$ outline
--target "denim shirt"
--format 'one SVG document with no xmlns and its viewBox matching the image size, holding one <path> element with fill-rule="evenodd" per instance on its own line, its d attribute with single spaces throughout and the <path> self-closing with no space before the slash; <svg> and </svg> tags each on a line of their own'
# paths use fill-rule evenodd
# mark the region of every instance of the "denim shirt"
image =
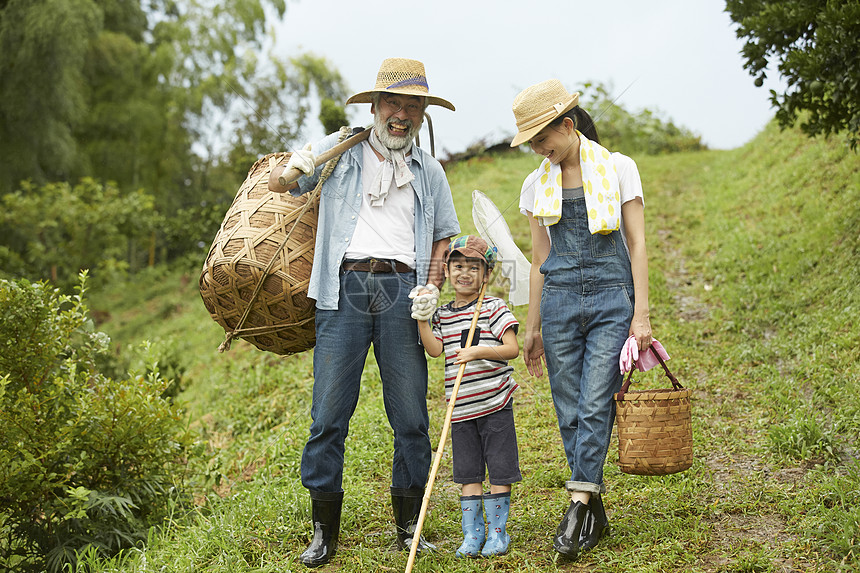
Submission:
<svg viewBox="0 0 860 573">
<path fill-rule="evenodd" d="M 345 253 L 354 233 L 362 201 L 362 151 L 360 143 L 344 152 L 332 173 L 322 186 L 313 265 L 309 282 L 308 297 L 316 300 L 316 309 L 337 311 L 339 295 L 339 270 Z M 417 284 L 424 284 L 428 281 L 431 251 L 433 242 L 460 234 L 460 229 L 447 179 L 441 165 L 431 156 L 413 144 L 411 169 L 416 178 L 411 182 L 415 192 L 415 208 L 414 235 L 416 255 Z M 290 192 L 296 196 L 312 191 L 318 182 L 323 166 L 319 166 L 311 176 L 301 176 L 297 182 L 299 187 Z M 339 136 L 336 131 L 311 147 L 316 157 L 336 145 Z"/>
</svg>

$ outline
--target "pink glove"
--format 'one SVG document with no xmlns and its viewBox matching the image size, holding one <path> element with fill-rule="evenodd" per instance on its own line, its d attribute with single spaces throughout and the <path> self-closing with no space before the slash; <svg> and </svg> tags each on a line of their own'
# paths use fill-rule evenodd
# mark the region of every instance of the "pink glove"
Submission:
<svg viewBox="0 0 860 573">
<path fill-rule="evenodd" d="M 653 354 L 651 349 L 645 351 L 640 354 L 638 348 L 635 337 L 631 335 L 627 340 L 623 346 L 619 360 L 620 372 L 625 375 L 635 365 L 639 371 L 644 372 L 658 365 L 659 361 Z M 668 354 L 660 342 L 656 339 L 652 339 L 651 347 L 664 361 L 670 358 Z"/>
<path fill-rule="evenodd" d="M 626 341 L 622 348 L 619 363 L 620 371 L 623 375 L 630 371 L 634 363 L 638 360 L 639 356 L 638 347 L 636 343 L 635 337 L 631 335 Z"/>
</svg>

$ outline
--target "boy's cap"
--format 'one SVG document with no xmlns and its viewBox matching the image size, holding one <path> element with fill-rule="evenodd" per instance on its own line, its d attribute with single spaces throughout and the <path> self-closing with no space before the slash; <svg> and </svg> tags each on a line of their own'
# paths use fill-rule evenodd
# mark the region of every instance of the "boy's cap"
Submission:
<svg viewBox="0 0 860 573">
<path fill-rule="evenodd" d="M 469 235 L 464 235 L 455 239 L 449 245 L 444 254 L 444 260 L 446 264 L 453 253 L 458 252 L 468 258 L 479 258 L 484 260 L 489 270 L 492 270 L 496 262 L 496 253 L 483 239 L 477 236 Z"/>
</svg>

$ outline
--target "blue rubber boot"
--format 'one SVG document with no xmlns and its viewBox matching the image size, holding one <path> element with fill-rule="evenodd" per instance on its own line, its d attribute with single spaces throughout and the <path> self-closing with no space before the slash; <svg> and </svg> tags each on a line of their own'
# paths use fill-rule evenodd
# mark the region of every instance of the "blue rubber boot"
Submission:
<svg viewBox="0 0 860 573">
<path fill-rule="evenodd" d="M 485 495 L 484 497 L 485 509 L 487 517 L 487 539 L 481 552 L 484 557 L 489 557 L 495 555 L 504 555 L 507 551 L 510 540 L 510 536 L 506 531 L 506 524 L 508 519 L 510 508 L 510 492 L 506 493 Z"/>
<path fill-rule="evenodd" d="M 455 553 L 458 558 L 468 557 L 475 558 L 479 556 L 481 552 L 481 546 L 485 539 L 485 527 L 481 495 L 473 496 L 461 496 L 460 501 L 462 513 L 462 530 L 464 537 L 462 544 Z"/>
</svg>

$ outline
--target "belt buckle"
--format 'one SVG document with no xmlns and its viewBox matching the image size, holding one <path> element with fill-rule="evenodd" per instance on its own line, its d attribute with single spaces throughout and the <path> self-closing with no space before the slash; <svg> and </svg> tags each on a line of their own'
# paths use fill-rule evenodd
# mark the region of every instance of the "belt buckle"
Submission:
<svg viewBox="0 0 860 573">
<path fill-rule="evenodd" d="M 370 258 L 368 262 L 368 268 L 370 273 L 375 274 L 379 272 L 385 272 L 384 270 L 382 271 L 377 270 L 377 266 L 376 268 L 377 263 L 383 263 L 385 262 L 374 258 Z"/>
</svg>

